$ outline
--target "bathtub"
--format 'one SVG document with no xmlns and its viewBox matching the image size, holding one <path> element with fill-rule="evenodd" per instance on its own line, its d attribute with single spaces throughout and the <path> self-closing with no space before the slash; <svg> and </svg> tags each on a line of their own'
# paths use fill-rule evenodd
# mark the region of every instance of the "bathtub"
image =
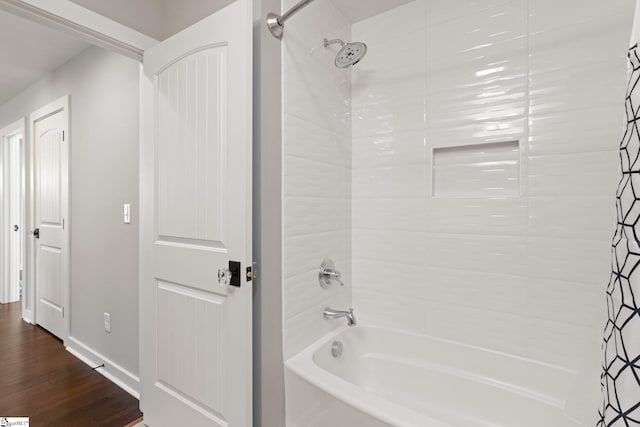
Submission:
<svg viewBox="0 0 640 427">
<path fill-rule="evenodd" d="M 389 427 L 571 427 L 581 426 L 564 415 L 563 407 L 576 375 L 574 371 L 506 354 L 436 338 L 369 326 L 357 326 L 351 329 L 346 326 L 320 340 L 285 362 L 287 427 Z M 342 356 L 334 357 L 331 350 L 335 340 L 342 344 Z"/>
</svg>

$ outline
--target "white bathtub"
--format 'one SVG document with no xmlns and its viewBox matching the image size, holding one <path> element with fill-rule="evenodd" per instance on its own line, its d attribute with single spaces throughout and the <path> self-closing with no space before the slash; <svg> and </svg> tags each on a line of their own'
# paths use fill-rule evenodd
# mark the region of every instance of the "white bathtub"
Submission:
<svg viewBox="0 0 640 427">
<path fill-rule="evenodd" d="M 439 339 L 368 326 L 359 326 L 352 328 L 344 328 L 320 340 L 286 362 L 287 427 L 381 427 L 388 426 L 409 427 L 567 427 L 580 426 L 564 416 L 563 408 L 576 373 L 566 369 L 480 348 Z M 343 343 L 342 357 L 332 357 L 331 348 L 334 339 Z"/>
</svg>

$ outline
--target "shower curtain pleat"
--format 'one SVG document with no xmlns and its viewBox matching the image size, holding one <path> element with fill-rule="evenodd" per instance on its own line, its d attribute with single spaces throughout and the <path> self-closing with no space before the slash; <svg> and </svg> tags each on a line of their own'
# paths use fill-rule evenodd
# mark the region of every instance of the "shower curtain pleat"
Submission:
<svg viewBox="0 0 640 427">
<path fill-rule="evenodd" d="M 602 395 L 602 406 L 599 410 L 599 420 L 596 427 L 623 427 L 640 426 L 640 134 L 638 122 L 640 118 L 640 50 L 637 44 L 629 49 L 630 77 L 625 100 L 626 120 L 626 129 L 620 147 L 621 178 L 617 191 L 616 203 L 617 215 L 617 225 L 612 244 L 612 272 L 606 293 L 608 318 L 604 332 L 603 351 L 603 369 L 601 377 Z"/>
</svg>

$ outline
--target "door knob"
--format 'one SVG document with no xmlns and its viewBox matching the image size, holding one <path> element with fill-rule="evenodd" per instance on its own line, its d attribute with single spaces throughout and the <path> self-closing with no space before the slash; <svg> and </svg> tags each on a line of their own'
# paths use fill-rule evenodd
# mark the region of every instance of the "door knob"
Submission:
<svg viewBox="0 0 640 427">
<path fill-rule="evenodd" d="M 231 272 L 228 268 L 218 269 L 218 283 L 221 285 L 230 285 L 232 276 Z"/>
<path fill-rule="evenodd" d="M 35 228 L 33 232 L 34 238 L 39 239 L 40 237 L 40 232 L 39 228 Z"/>
<path fill-rule="evenodd" d="M 218 282 L 220 285 L 224 285 L 236 287 L 241 287 L 241 263 L 236 261 L 229 261 L 228 268 L 218 269 Z"/>
<path fill-rule="evenodd" d="M 14 230 L 16 233 L 19 229 L 19 226 L 18 225 L 14 225 Z"/>
</svg>

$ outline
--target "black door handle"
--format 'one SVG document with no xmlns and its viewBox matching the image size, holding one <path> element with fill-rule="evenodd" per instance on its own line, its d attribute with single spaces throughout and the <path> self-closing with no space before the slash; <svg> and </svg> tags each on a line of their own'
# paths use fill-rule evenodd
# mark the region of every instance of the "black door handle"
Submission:
<svg viewBox="0 0 640 427">
<path fill-rule="evenodd" d="M 36 228 L 33 232 L 34 238 L 39 239 L 40 237 L 40 232 L 39 228 Z"/>
<path fill-rule="evenodd" d="M 16 233 L 19 229 L 19 226 L 18 225 L 14 225 L 14 230 Z"/>
</svg>

